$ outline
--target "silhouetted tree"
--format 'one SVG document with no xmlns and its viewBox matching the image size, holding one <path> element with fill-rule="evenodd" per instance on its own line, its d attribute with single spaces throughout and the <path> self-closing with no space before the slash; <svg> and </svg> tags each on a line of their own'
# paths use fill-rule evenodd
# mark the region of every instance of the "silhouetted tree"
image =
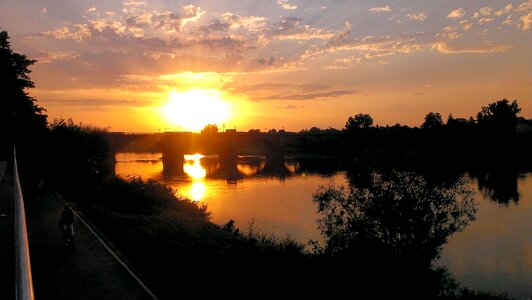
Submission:
<svg viewBox="0 0 532 300">
<path fill-rule="evenodd" d="M 50 174 L 52 180 L 68 189 L 83 186 L 97 182 L 109 174 L 114 166 L 114 156 L 109 142 L 106 136 L 107 128 L 100 128 L 92 125 L 76 124 L 70 119 L 55 119 L 50 125 L 50 145 L 47 160 L 48 165 L 47 170 Z"/>
<path fill-rule="evenodd" d="M 251 129 L 247 132 L 250 133 L 259 133 L 262 131 L 259 129 Z"/>
<path fill-rule="evenodd" d="M 358 129 L 362 129 L 371 127 L 373 124 L 373 118 L 368 114 L 363 114 L 361 113 L 354 116 L 350 116 L 347 121 L 345 125 L 345 129 L 349 130 L 347 131 L 352 131 Z"/>
<path fill-rule="evenodd" d="M 207 124 L 201 131 L 202 134 L 208 134 L 217 133 L 219 130 L 217 125 L 213 124 Z"/>
<path fill-rule="evenodd" d="M 464 118 L 454 118 L 452 114 L 451 113 L 448 117 L 446 124 L 446 126 L 454 128 L 460 128 L 467 127 L 469 124 L 468 120 Z"/>
<path fill-rule="evenodd" d="M 440 113 L 429 112 L 425 117 L 424 120 L 423 124 L 421 126 L 422 129 L 433 129 L 440 128 L 443 126 L 443 122 L 442 117 Z"/>
<path fill-rule="evenodd" d="M 9 141 L 1 144 L 6 146 L 15 143 L 22 145 L 30 143 L 34 143 L 44 135 L 47 129 L 45 110 L 37 105 L 34 98 L 28 95 L 28 93 L 24 90 L 35 87 L 29 76 L 30 72 L 29 67 L 37 61 L 31 60 L 24 55 L 12 51 L 10 47 L 8 32 L 4 31 L 0 31 L 0 82 L 2 86 L 2 97 L 0 103 L 0 137 Z"/>
<path fill-rule="evenodd" d="M 311 127 L 308 131 L 308 133 L 314 133 L 314 134 L 322 132 L 321 131 L 321 129 L 317 127 Z"/>
<path fill-rule="evenodd" d="M 511 103 L 506 99 L 502 99 L 502 100 L 488 104 L 488 107 L 482 107 L 482 109 L 477 115 L 478 125 L 482 128 L 506 133 L 511 132 L 515 132 L 517 123 L 517 115 L 521 110 L 518 105 L 516 99 Z"/>
<path fill-rule="evenodd" d="M 351 186 L 347 189 L 343 187 L 333 186 L 323 186 L 312 196 L 321 216 L 319 220 L 319 227 L 325 238 L 325 252 L 333 256 L 337 255 L 367 259 L 371 257 L 377 260 L 391 259 L 393 263 L 408 266 L 430 267 L 431 261 L 438 257 L 443 245 L 452 234 L 463 229 L 475 218 L 476 208 L 472 191 L 465 180 L 461 179 L 450 187 L 433 187 L 428 185 L 424 178 L 413 173 L 404 173 L 394 172 L 388 176 L 373 174 L 371 181 L 365 188 Z"/>
</svg>

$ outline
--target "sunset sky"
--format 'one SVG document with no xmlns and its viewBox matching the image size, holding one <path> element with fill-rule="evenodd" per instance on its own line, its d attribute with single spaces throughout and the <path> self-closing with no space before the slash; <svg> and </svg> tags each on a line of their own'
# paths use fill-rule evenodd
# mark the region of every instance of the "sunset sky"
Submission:
<svg viewBox="0 0 532 300">
<path fill-rule="evenodd" d="M 78 0 L 2 0 L 0 4 L 0 26 L 9 32 L 13 49 L 37 60 L 31 75 L 37 86 L 31 92 L 47 110 L 49 117 L 72 117 L 74 121 L 110 127 L 112 131 L 128 131 L 199 130 L 206 122 L 239 130 L 281 128 L 294 131 L 314 126 L 342 128 L 348 116 L 358 113 L 370 113 L 378 125 L 400 123 L 418 127 L 429 111 L 441 112 L 445 119 L 450 112 L 456 117 L 475 115 L 483 105 L 504 98 L 517 99 L 524 117 L 532 119 L 532 0 L 507 1 L 499 0 L 391 0 L 387 1 L 311 0 L 307 1 L 277 0 L 148 1 Z"/>
</svg>

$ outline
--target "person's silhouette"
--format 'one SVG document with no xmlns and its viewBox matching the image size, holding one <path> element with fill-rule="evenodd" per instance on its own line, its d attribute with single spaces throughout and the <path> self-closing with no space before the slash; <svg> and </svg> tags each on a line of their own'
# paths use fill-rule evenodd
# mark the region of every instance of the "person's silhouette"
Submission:
<svg viewBox="0 0 532 300">
<path fill-rule="evenodd" d="M 74 225 L 76 222 L 76 218 L 74 213 L 70 204 L 64 204 L 64 210 L 61 214 L 59 222 L 59 226 L 62 232 L 63 237 L 65 245 L 73 247 L 74 245 Z"/>
</svg>

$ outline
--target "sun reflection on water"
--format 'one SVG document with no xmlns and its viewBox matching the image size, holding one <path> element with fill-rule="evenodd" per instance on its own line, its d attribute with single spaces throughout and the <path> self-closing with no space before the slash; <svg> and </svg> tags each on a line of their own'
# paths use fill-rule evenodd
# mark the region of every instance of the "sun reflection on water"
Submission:
<svg viewBox="0 0 532 300">
<path fill-rule="evenodd" d="M 190 188 L 190 199 L 196 201 L 201 201 L 204 197 L 206 189 L 206 187 L 203 181 L 195 181 L 197 182 L 193 182 Z"/>
<path fill-rule="evenodd" d="M 185 162 L 183 166 L 184 171 L 192 180 L 192 184 L 189 191 L 189 198 L 195 201 L 200 201 L 204 198 L 206 190 L 206 186 L 204 182 L 204 178 L 206 177 L 206 170 L 200 163 L 200 161 L 204 156 L 200 154 L 196 154 L 192 155 L 184 155 Z"/>
</svg>

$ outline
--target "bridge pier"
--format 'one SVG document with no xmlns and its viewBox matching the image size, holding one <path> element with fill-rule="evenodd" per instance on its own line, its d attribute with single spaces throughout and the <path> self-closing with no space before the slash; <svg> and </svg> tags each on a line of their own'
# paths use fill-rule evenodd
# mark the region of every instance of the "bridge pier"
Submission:
<svg viewBox="0 0 532 300">
<path fill-rule="evenodd" d="M 225 140 L 221 149 L 219 149 L 219 160 L 222 165 L 236 165 L 238 153 L 238 149 L 237 149 L 235 132 L 227 132 L 223 133 Z"/>
<path fill-rule="evenodd" d="M 168 133 L 164 133 L 161 145 L 163 165 L 163 173 L 166 175 L 179 175 L 183 173 L 184 156 L 190 148 L 192 133 L 182 133 L 178 134 Z"/>
</svg>

